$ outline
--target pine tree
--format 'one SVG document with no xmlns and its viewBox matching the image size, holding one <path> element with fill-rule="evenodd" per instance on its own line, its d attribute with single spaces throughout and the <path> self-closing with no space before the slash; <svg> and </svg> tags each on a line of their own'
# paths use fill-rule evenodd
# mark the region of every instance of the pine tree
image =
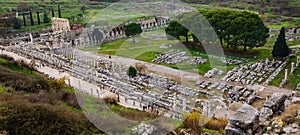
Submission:
<svg viewBox="0 0 300 135">
<path fill-rule="evenodd" d="M 40 24 L 40 20 L 39 11 L 37 11 L 37 20 L 39 26 Z"/>
<path fill-rule="evenodd" d="M 52 17 L 55 17 L 54 8 L 52 6 Z"/>
<path fill-rule="evenodd" d="M 58 10 L 59 18 L 62 18 L 61 14 L 60 5 L 58 3 Z"/>
<path fill-rule="evenodd" d="M 286 28 L 282 27 L 279 35 L 276 42 L 275 43 L 274 47 L 273 48 L 272 55 L 275 57 L 285 57 L 289 55 L 290 53 L 289 47 L 287 45 L 285 37 L 285 29 Z"/>
<path fill-rule="evenodd" d="M 30 9 L 30 18 L 31 26 L 34 26 L 33 15 L 32 16 L 32 11 Z"/>
<path fill-rule="evenodd" d="M 23 22 L 25 28 L 26 26 L 26 22 L 25 13 L 21 14 L 23 15 Z"/>
<path fill-rule="evenodd" d="M 16 17 L 15 19 L 14 17 L 13 28 L 18 29 L 22 28 L 21 27 L 21 26 L 18 19 Z"/>
<path fill-rule="evenodd" d="M 46 10 L 44 13 L 44 23 L 49 23 L 50 21 L 49 17 L 47 15 Z"/>
</svg>

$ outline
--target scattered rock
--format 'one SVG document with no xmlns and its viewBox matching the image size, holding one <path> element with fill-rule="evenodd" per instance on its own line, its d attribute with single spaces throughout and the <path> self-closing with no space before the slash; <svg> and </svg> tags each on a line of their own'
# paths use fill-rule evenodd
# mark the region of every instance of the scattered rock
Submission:
<svg viewBox="0 0 300 135">
<path fill-rule="evenodd" d="M 290 134 L 297 133 L 298 130 L 291 127 L 285 127 L 284 126 L 283 131 L 285 131 L 285 133 Z"/>
<path fill-rule="evenodd" d="M 256 109 L 251 106 L 247 104 L 245 104 L 234 113 L 229 119 L 230 123 L 226 126 L 225 130 L 225 134 L 228 135 L 249 135 L 253 134 L 253 130 L 257 130 L 256 129 L 258 126 L 258 124 L 254 124 L 259 122 L 259 113 Z"/>
<path fill-rule="evenodd" d="M 261 121 L 265 121 L 269 119 L 273 114 L 273 111 L 270 109 L 266 107 L 263 107 L 260 112 L 259 119 Z"/>
<path fill-rule="evenodd" d="M 296 104 L 300 104 L 300 97 L 293 97 L 292 102 L 292 103 Z"/>
<path fill-rule="evenodd" d="M 287 96 L 283 94 L 273 94 L 271 98 L 266 101 L 263 106 L 263 107 L 260 112 L 259 119 L 261 121 L 265 121 L 272 117 L 274 114 L 278 114 L 282 112 L 284 110 L 285 102 L 286 98 L 287 100 Z"/>
</svg>

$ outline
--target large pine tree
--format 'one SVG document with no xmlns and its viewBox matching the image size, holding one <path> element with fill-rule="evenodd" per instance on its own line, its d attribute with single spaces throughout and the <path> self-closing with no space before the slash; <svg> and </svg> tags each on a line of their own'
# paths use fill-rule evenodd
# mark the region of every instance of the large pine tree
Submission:
<svg viewBox="0 0 300 135">
<path fill-rule="evenodd" d="M 274 57 L 285 57 L 289 55 L 290 53 L 289 47 L 287 45 L 285 37 L 285 29 L 286 28 L 282 27 L 279 35 L 276 42 L 275 41 L 275 45 L 274 45 L 272 53 Z"/>
<path fill-rule="evenodd" d="M 13 28 L 18 29 L 22 28 L 21 27 L 21 26 L 18 19 L 15 17 L 14 20 L 13 24 Z"/>
<path fill-rule="evenodd" d="M 37 20 L 39 26 L 40 24 L 40 20 L 39 11 L 36 12 L 37 16 Z"/>
<path fill-rule="evenodd" d="M 23 24 L 25 28 L 26 26 L 26 22 L 25 13 L 22 14 L 23 18 Z"/>
<path fill-rule="evenodd" d="M 43 19 L 44 17 L 44 23 L 49 23 L 50 21 L 50 20 L 45 10 L 44 14 Z"/>
<path fill-rule="evenodd" d="M 62 18 L 60 6 L 60 4 L 58 4 L 58 12 L 59 18 Z"/>
<path fill-rule="evenodd" d="M 54 8 L 52 6 L 52 17 L 55 17 Z"/>
<path fill-rule="evenodd" d="M 30 18 L 31 26 L 34 26 L 33 15 L 32 16 L 32 11 L 30 9 Z"/>
</svg>

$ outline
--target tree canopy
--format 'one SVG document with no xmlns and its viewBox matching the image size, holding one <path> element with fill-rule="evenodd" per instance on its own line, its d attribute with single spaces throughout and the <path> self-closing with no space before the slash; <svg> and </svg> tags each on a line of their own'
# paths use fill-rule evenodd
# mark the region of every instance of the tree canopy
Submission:
<svg viewBox="0 0 300 135">
<path fill-rule="evenodd" d="M 127 72 L 128 76 L 133 77 L 131 78 L 136 77 L 137 73 L 137 71 L 134 67 L 130 66 Z"/>
<path fill-rule="evenodd" d="M 62 18 L 60 6 L 60 4 L 58 4 L 58 14 L 59 18 Z"/>
<path fill-rule="evenodd" d="M 37 17 L 37 21 L 39 26 L 41 22 L 40 21 L 39 11 L 36 11 Z"/>
<path fill-rule="evenodd" d="M 126 25 L 124 31 L 125 29 L 125 35 L 128 37 L 132 37 L 134 40 L 134 36 L 138 34 L 142 33 L 141 25 L 139 24 L 133 23 L 129 23 L 131 24 Z"/>
<path fill-rule="evenodd" d="M 171 21 L 168 26 L 165 30 L 168 36 L 167 36 L 169 40 L 173 40 L 175 39 L 180 40 L 180 36 L 184 36 L 186 38 L 186 42 L 188 42 L 188 32 L 190 31 L 179 23 L 175 21 Z"/>
<path fill-rule="evenodd" d="M 274 47 L 273 48 L 272 55 L 275 57 L 285 57 L 289 55 L 290 53 L 289 47 L 287 45 L 285 37 L 285 29 L 286 28 L 282 27 L 279 35 L 276 42 L 275 43 Z"/>
<path fill-rule="evenodd" d="M 191 27 L 197 28 L 198 35 L 193 33 L 192 32 L 192 36 L 195 41 L 205 42 L 200 39 L 196 39 L 198 38 L 194 35 L 210 38 L 211 32 L 206 30 L 208 26 L 205 22 L 206 18 L 215 31 L 222 45 L 226 44 L 228 48 L 229 47 L 237 48 L 239 46 L 243 46 L 245 51 L 248 48 L 252 48 L 262 46 L 266 43 L 266 40 L 269 36 L 269 30 L 264 24 L 261 18 L 257 14 L 244 11 L 220 10 L 200 10 L 189 13 L 185 13 L 178 16 L 179 22 L 184 22 L 190 25 L 195 25 Z M 189 31 L 184 27 L 178 23 L 171 21 L 169 25 L 166 29 L 167 34 L 171 35 L 177 39 L 179 39 L 179 36 L 185 36 L 188 42 L 188 35 Z M 203 17 L 194 17 L 198 15 L 202 13 Z M 200 26 L 204 26 L 201 30 Z M 217 39 L 209 39 L 212 41 Z M 198 20 L 201 19 L 203 18 L 203 20 Z"/>
<path fill-rule="evenodd" d="M 50 21 L 50 20 L 45 10 L 43 17 L 44 21 L 44 23 L 49 23 Z"/>
<path fill-rule="evenodd" d="M 32 11 L 30 9 L 30 20 L 31 26 L 34 26 L 33 15 L 32 16 Z"/>
<path fill-rule="evenodd" d="M 244 11 L 243 12 L 239 11 L 223 10 L 214 10 L 210 11 L 204 10 L 200 10 L 200 11 L 208 20 L 212 26 L 215 30 L 222 44 L 226 43 L 228 47 L 230 46 L 232 47 L 243 46 L 245 51 L 246 51 L 247 47 L 251 48 L 256 47 L 263 46 L 266 42 L 266 40 L 269 36 L 269 30 L 264 24 L 262 20 L 257 14 Z"/>
<path fill-rule="evenodd" d="M 15 17 L 13 23 L 13 28 L 18 29 L 22 28 L 21 27 L 21 26 L 18 19 Z"/>
</svg>

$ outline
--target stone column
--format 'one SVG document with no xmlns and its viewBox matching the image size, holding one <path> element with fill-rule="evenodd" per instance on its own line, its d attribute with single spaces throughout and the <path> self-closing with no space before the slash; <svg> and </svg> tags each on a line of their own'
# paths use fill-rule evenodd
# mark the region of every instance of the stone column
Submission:
<svg viewBox="0 0 300 135">
<path fill-rule="evenodd" d="M 287 82 L 288 76 L 288 69 L 285 69 L 285 76 L 284 80 L 286 80 Z"/>
<path fill-rule="evenodd" d="M 186 111 L 186 99 L 183 99 L 183 109 L 182 110 L 183 112 Z"/>
<path fill-rule="evenodd" d="M 81 87 L 80 80 L 78 80 L 79 90 L 80 91 L 81 91 Z"/>
<path fill-rule="evenodd" d="M 30 44 L 33 45 L 33 38 L 31 33 L 29 34 L 30 40 Z"/>
<path fill-rule="evenodd" d="M 119 72 L 121 75 L 122 71 L 122 67 L 123 66 L 119 65 Z"/>
<path fill-rule="evenodd" d="M 294 67 L 295 63 L 293 61 L 291 64 L 291 73 L 292 75 L 294 71 Z"/>
<path fill-rule="evenodd" d="M 94 67 L 97 68 L 97 62 L 95 58 L 94 61 Z"/>
<path fill-rule="evenodd" d="M 113 63 L 112 66 L 112 71 L 110 72 L 114 73 L 115 69 L 115 65 Z"/>
<path fill-rule="evenodd" d="M 71 86 L 70 79 L 68 79 L 68 84 L 70 88 Z"/>
<path fill-rule="evenodd" d="M 296 67 L 298 67 L 300 63 L 300 56 L 297 56 L 297 60 Z"/>
</svg>

